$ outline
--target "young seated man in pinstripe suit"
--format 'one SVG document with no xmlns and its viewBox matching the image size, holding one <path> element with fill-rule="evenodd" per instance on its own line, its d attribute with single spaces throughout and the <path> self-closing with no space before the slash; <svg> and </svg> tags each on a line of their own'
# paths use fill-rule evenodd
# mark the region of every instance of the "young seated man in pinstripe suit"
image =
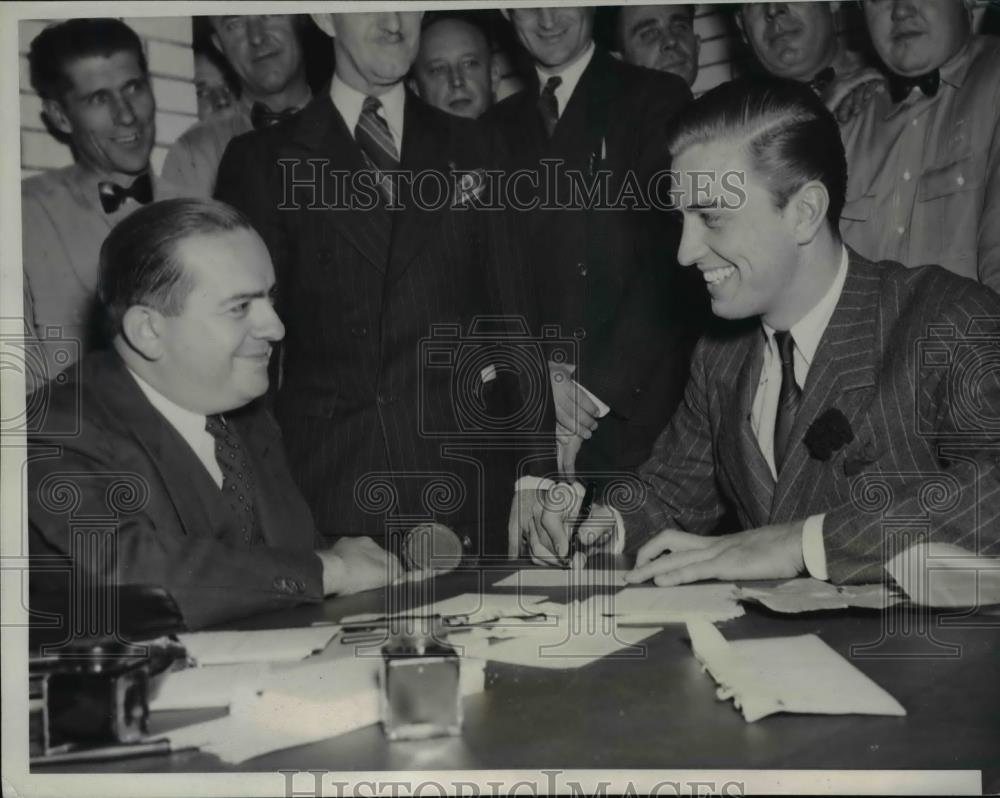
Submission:
<svg viewBox="0 0 1000 798">
<path fill-rule="evenodd" d="M 989 359 L 1000 337 L 1000 299 L 985 287 L 931 265 L 910 270 L 895 262 L 871 263 L 843 245 L 837 228 L 848 174 L 836 120 L 809 88 L 789 81 L 767 86 L 738 81 L 714 89 L 693 104 L 669 135 L 684 227 L 677 260 L 702 272 L 717 317 L 760 320 L 723 336 L 702 338 L 696 349 L 684 401 L 638 473 L 647 493 L 641 507 L 594 506 L 583 540 L 611 539 L 616 550 L 637 551 L 636 566 L 626 580 L 671 585 L 705 579 L 787 578 L 805 573 L 835 582 L 880 581 L 883 563 L 904 545 L 915 521 L 930 540 L 952 543 L 979 554 L 1000 554 L 1000 369 Z M 566 513 L 547 512 L 535 541 L 535 557 L 546 561 L 567 552 Z M 728 503 L 734 506 L 744 532 L 715 536 L 711 534 Z"/>
</svg>

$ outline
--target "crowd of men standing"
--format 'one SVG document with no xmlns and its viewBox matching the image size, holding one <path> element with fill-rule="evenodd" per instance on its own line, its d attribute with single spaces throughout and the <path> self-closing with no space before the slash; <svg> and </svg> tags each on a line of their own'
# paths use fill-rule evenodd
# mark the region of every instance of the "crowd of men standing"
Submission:
<svg viewBox="0 0 1000 798">
<path fill-rule="evenodd" d="M 80 374 L 84 419 L 95 425 L 75 443 L 74 468 L 116 472 L 137 468 L 157 491 L 204 496 L 205 516 L 188 518 L 181 500 L 154 502 L 119 552 L 118 581 L 165 579 L 195 625 L 279 603 L 369 587 L 396 572 L 399 534 L 425 521 L 447 524 L 469 557 L 529 551 L 542 561 L 565 551 L 546 502 L 554 481 L 580 479 L 605 489 L 623 475 L 662 479 L 663 434 L 680 406 L 690 413 L 691 354 L 702 335 L 717 333 L 718 299 L 691 264 L 687 214 L 667 213 L 642 192 L 672 167 L 678 126 L 691 106 L 701 50 L 691 4 L 598 9 L 567 6 L 482 13 L 404 12 L 210 17 L 197 54 L 200 121 L 174 143 L 159 176 L 150 167 L 156 105 L 141 41 L 117 19 L 74 19 L 47 27 L 30 46 L 31 79 L 48 121 L 74 148 L 75 165 L 25 180 L 22 201 L 26 336 L 44 357 L 46 369 L 28 376 L 29 391 L 68 367 Z M 770 85 L 808 92 L 838 123 L 848 174 L 827 239 L 808 245 L 839 267 L 841 237 L 854 257 L 915 267 L 931 263 L 1000 292 L 1000 165 L 1000 39 L 973 33 L 972 14 L 961 0 L 865 0 L 861 8 L 870 43 L 868 53 L 846 47 L 834 3 L 750 3 L 733 8 L 733 22 L 754 60 L 751 78 L 708 93 L 733 107 Z M 32 488 L 33 548 L 69 554 L 64 524 Z M 417 185 L 392 174 L 458 175 L 452 200 L 429 207 Z M 308 78 L 306 47 L 319 28 L 332 42 L 333 75 L 318 84 Z M 47 434 L 67 407 L 57 397 L 33 444 L 74 445 Z M 489 174 L 535 176 L 511 192 L 488 181 Z M 68 460 L 36 463 L 34 486 Z M 601 202 L 554 203 L 595 187 Z M 808 527 L 811 550 L 823 552 L 821 521 Z M 143 406 L 142 418 L 129 423 L 122 397 Z M 779 112 L 817 113 L 791 96 Z M 124 455 L 108 448 L 110 433 L 130 440 Z M 212 502 L 211 483 L 240 500 Z M 67 357 L 66 339 L 79 341 L 80 364 Z M 747 124 L 770 120 L 773 110 L 746 113 Z M 214 571 L 230 549 L 244 558 Z M 506 199 L 499 211 L 486 209 L 498 190 Z M 374 175 L 367 186 L 336 175 Z M 238 461 L 232 474 L 212 457 Z M 188 314 L 197 330 L 174 328 Z M 622 529 L 621 507 L 608 520 Z M 298 534 L 281 532 L 292 517 Z"/>
</svg>

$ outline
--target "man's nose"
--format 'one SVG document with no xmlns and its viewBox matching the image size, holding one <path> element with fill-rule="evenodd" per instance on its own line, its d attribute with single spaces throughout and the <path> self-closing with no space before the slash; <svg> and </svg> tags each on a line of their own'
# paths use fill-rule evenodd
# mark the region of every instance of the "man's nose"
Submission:
<svg viewBox="0 0 1000 798">
<path fill-rule="evenodd" d="M 380 28 L 385 31 L 391 33 L 398 33 L 401 28 L 401 16 L 399 12 L 386 12 L 379 15 L 378 23 Z"/>
<path fill-rule="evenodd" d="M 265 35 L 265 25 L 263 17 L 259 15 L 249 15 L 247 19 L 246 27 L 248 40 L 251 44 L 256 45 L 260 44 L 263 40 Z"/>
<path fill-rule="evenodd" d="M 285 334 L 285 329 L 283 324 L 272 304 L 268 301 L 263 301 L 262 308 L 256 319 L 255 330 L 255 336 L 263 340 L 274 341 L 278 341 L 282 340 Z"/>
<path fill-rule="evenodd" d="M 537 18 L 539 26 L 545 29 L 553 27 L 555 23 L 555 9 L 544 7 L 537 10 Z"/>
<path fill-rule="evenodd" d="M 770 21 L 779 16 L 786 14 L 788 10 L 787 3 L 766 3 L 764 9 L 765 18 Z"/>
<path fill-rule="evenodd" d="M 134 124 L 136 120 L 136 116 L 130 100 L 127 97 L 119 95 L 115 100 L 115 105 L 113 111 L 115 124 L 126 126 Z"/>
<path fill-rule="evenodd" d="M 910 17 L 914 14 L 915 10 L 913 3 L 909 0 L 892 0 L 891 17 L 892 21 L 900 21 Z"/>
<path fill-rule="evenodd" d="M 683 224 L 682 234 L 678 249 L 677 257 L 678 263 L 683 266 L 690 266 L 694 264 L 699 260 L 704 248 L 703 240 L 701 235 L 697 230 L 697 225 L 685 218 Z"/>
<path fill-rule="evenodd" d="M 449 85 L 454 88 L 460 88 L 464 86 L 466 82 L 464 70 L 461 66 L 457 66 L 453 67 L 449 67 L 448 73 Z"/>
</svg>

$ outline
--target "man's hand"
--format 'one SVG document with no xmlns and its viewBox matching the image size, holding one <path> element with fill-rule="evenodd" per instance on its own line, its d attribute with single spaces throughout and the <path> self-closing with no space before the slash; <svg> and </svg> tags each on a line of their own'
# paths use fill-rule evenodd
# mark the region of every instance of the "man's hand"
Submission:
<svg viewBox="0 0 1000 798">
<path fill-rule="evenodd" d="M 563 478 L 571 480 L 575 477 L 575 461 L 584 440 L 582 436 L 572 432 L 561 424 L 557 423 L 556 435 L 557 445 L 557 469 Z"/>
<path fill-rule="evenodd" d="M 639 549 L 634 569 L 625 574 L 626 582 L 636 584 L 652 578 L 656 586 L 671 586 L 709 579 L 728 581 L 795 577 L 805 570 L 802 551 L 803 521 L 774 525 L 738 533 L 712 537 L 691 534 L 672 529 L 662 530 Z"/>
<path fill-rule="evenodd" d="M 834 112 L 839 123 L 843 125 L 861 113 L 872 100 L 875 94 L 886 91 L 886 85 L 884 79 L 874 78 L 856 86 L 839 102 Z"/>
<path fill-rule="evenodd" d="M 571 434 L 579 435 L 582 439 L 590 439 L 598 423 L 599 408 L 583 390 L 573 382 L 572 377 L 576 367 L 569 364 L 559 364 L 549 361 L 549 370 L 557 423 Z"/>
<path fill-rule="evenodd" d="M 525 548 L 536 564 L 559 567 L 564 567 L 569 550 L 569 536 L 583 499 L 582 493 L 563 482 L 548 491 L 518 491 L 514 498 L 508 530 L 509 536 L 508 554 L 511 558 L 518 557 Z M 580 543 L 585 548 L 593 548 L 601 545 L 613 537 L 616 519 L 609 508 L 595 504 L 580 527 L 579 534 Z M 587 555 L 578 551 L 570 563 L 571 567 L 583 568 Z"/>
<path fill-rule="evenodd" d="M 333 593 L 345 595 L 379 587 L 396 580 L 402 571 L 398 558 L 385 550 L 369 537 L 341 537 L 331 548 L 317 552 L 323 564 L 323 586 L 325 596 Z"/>
</svg>

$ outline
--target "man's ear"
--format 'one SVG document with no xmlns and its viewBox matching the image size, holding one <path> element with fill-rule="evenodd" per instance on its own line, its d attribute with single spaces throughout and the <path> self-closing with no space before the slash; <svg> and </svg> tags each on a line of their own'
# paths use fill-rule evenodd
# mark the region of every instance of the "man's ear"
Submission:
<svg viewBox="0 0 1000 798">
<path fill-rule="evenodd" d="M 497 59 L 491 57 L 490 62 L 490 90 L 494 100 L 496 99 L 496 95 L 501 79 L 501 74 L 500 65 Z"/>
<path fill-rule="evenodd" d="M 826 222 L 826 214 L 830 204 L 829 195 L 826 187 L 820 180 L 811 180 L 802 186 L 791 199 L 790 204 L 793 208 L 795 215 L 795 235 L 797 243 L 806 244 L 811 242 Z"/>
<path fill-rule="evenodd" d="M 501 11 L 500 12 L 505 19 L 509 22 L 511 21 L 511 16 L 509 11 L 507 8 L 503 8 L 499 10 Z"/>
<path fill-rule="evenodd" d="M 406 84 L 410 91 L 414 93 L 417 96 L 422 98 L 419 87 L 418 81 L 411 75 L 407 79 Z"/>
<path fill-rule="evenodd" d="M 742 7 L 737 7 L 733 14 L 736 26 L 739 32 L 742 41 L 744 45 L 749 47 L 750 43 L 744 26 Z"/>
<path fill-rule="evenodd" d="M 147 360 L 152 361 L 160 360 L 164 351 L 160 335 L 163 317 L 158 311 L 143 305 L 133 305 L 126 310 L 121 323 L 123 337 L 131 349 L 137 352 Z"/>
<path fill-rule="evenodd" d="M 323 13 L 319 14 L 315 13 L 310 15 L 314 23 L 325 33 L 332 38 L 336 38 L 336 28 L 332 13 Z"/>
<path fill-rule="evenodd" d="M 61 133 L 67 135 L 71 135 L 72 131 L 72 125 L 66 115 L 60 102 L 53 99 L 43 100 L 43 110 L 46 117 L 52 126 Z"/>
</svg>

